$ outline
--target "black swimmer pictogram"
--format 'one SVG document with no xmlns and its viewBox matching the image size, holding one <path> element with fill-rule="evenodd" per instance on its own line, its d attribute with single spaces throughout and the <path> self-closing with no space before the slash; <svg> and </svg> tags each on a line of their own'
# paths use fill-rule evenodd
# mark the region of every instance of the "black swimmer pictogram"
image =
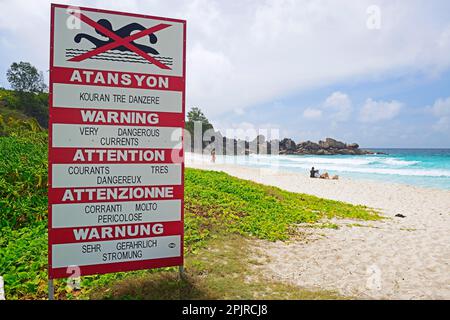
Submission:
<svg viewBox="0 0 450 320">
<path fill-rule="evenodd" d="M 154 33 L 165 29 L 171 27 L 171 24 L 164 23 L 160 23 L 151 27 L 147 28 L 138 23 L 130 23 L 115 30 L 110 21 L 106 19 L 102 19 L 95 21 L 82 13 L 69 12 L 69 14 L 74 16 L 94 29 L 101 36 L 107 38 L 107 40 L 83 33 L 76 34 L 74 38 L 74 43 L 80 43 L 84 38 L 92 43 L 95 47 L 81 54 L 77 54 L 75 50 L 80 50 L 83 48 L 66 48 L 66 56 L 70 57 L 67 61 L 74 62 L 80 62 L 89 59 L 96 59 L 112 61 L 139 63 L 150 63 L 161 69 L 171 70 L 168 59 L 173 60 L 169 57 L 160 57 L 158 51 L 151 46 L 140 43 L 135 43 L 134 41 L 141 38 L 146 40 L 153 45 L 159 40 Z M 118 58 L 118 54 L 124 56 Z M 130 52 L 133 56 L 129 56 Z"/>
<path fill-rule="evenodd" d="M 113 30 L 113 27 L 110 21 L 106 19 L 101 19 L 97 21 L 97 24 L 102 26 L 115 34 L 121 38 L 129 37 L 134 31 L 143 31 L 147 29 L 139 23 L 131 23 L 120 28 L 116 30 Z M 76 43 L 80 43 L 82 39 L 86 39 L 96 46 L 96 48 L 99 48 L 110 43 L 116 42 L 115 40 L 101 32 L 99 29 L 95 28 L 95 31 L 100 35 L 104 37 L 108 38 L 108 40 L 99 39 L 91 35 L 83 33 L 80 33 L 75 36 L 74 40 Z M 130 43 L 144 52 L 155 55 L 159 55 L 158 51 L 152 47 L 131 41 Z M 150 44 L 156 44 L 158 40 L 157 36 L 152 33 L 148 35 L 148 39 Z M 128 47 L 124 46 L 120 46 L 115 48 L 115 50 L 133 52 Z"/>
</svg>

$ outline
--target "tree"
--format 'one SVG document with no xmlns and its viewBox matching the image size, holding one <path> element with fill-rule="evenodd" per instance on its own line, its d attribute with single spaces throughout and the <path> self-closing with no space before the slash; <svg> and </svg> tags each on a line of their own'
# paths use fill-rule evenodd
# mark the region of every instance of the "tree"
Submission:
<svg viewBox="0 0 450 320">
<path fill-rule="evenodd" d="M 196 107 L 194 107 L 188 112 L 187 117 L 187 121 L 185 126 L 186 130 L 190 133 L 191 139 L 191 148 L 194 144 L 194 123 L 197 122 L 201 122 L 202 126 L 202 137 L 207 130 L 212 129 L 213 129 L 213 126 L 206 117 L 200 109 Z"/>
<path fill-rule="evenodd" d="M 201 122 L 202 126 L 202 133 L 209 129 L 213 129 L 212 125 L 203 113 L 198 107 L 194 107 L 188 112 L 187 117 L 186 128 L 190 133 L 192 137 L 193 135 L 194 127 L 194 123 L 197 122 Z"/>
<path fill-rule="evenodd" d="M 30 92 L 35 93 L 42 92 L 46 90 L 47 86 L 44 81 L 43 73 L 38 71 L 34 66 L 27 62 L 20 62 L 18 63 L 14 62 L 10 67 L 7 72 L 7 79 L 14 90 L 21 92 Z"/>
<path fill-rule="evenodd" d="M 187 115 L 188 121 L 192 122 L 199 121 L 206 124 L 210 124 L 208 120 L 201 110 L 197 107 L 193 107 L 188 113 Z"/>
</svg>

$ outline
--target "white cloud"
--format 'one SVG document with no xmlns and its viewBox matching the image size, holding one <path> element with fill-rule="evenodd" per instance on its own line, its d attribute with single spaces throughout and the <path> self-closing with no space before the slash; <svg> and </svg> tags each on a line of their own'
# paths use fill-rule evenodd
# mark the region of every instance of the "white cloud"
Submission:
<svg viewBox="0 0 450 320">
<path fill-rule="evenodd" d="M 350 117 L 352 109 L 352 104 L 351 100 L 347 94 L 337 91 L 339 92 L 335 92 L 326 99 L 324 105 L 325 108 L 332 111 L 331 115 L 332 119 L 336 122 L 346 121 Z"/>
<path fill-rule="evenodd" d="M 309 119 L 316 119 L 321 117 L 322 115 L 322 110 L 313 108 L 308 108 L 303 111 L 303 117 Z"/>
<path fill-rule="evenodd" d="M 238 115 L 244 115 L 245 113 L 244 109 L 240 108 L 235 108 L 234 111 L 235 114 Z"/>
<path fill-rule="evenodd" d="M 434 115 L 437 116 L 441 117 L 442 116 L 450 116 L 450 97 L 446 98 L 448 99 L 438 99 L 431 108 Z"/>
<path fill-rule="evenodd" d="M 318 107 L 314 108 L 310 107 L 305 109 L 303 112 L 303 117 L 307 119 L 315 119 L 326 118 L 332 121 L 333 126 L 337 125 L 339 122 L 343 122 L 347 120 L 350 116 L 352 111 L 352 101 L 348 95 L 339 91 L 336 91 L 326 98 L 324 102 Z"/>
<path fill-rule="evenodd" d="M 403 106 L 403 104 L 397 101 L 386 102 L 384 101 L 375 101 L 369 98 L 367 99 L 360 112 L 360 121 L 368 123 L 375 122 L 392 119 L 398 115 L 400 111 Z"/>
<path fill-rule="evenodd" d="M 450 130 L 450 97 L 449 97 L 445 99 L 440 99 L 436 100 L 434 104 L 431 108 L 431 112 L 437 117 L 439 118 L 437 122 L 433 125 L 433 129 L 440 132 L 449 132 Z"/>
<path fill-rule="evenodd" d="M 444 133 L 446 133 L 450 131 L 450 118 L 449 116 L 445 116 L 440 118 L 439 119 L 433 126 L 433 129 L 436 131 Z"/>
<path fill-rule="evenodd" d="M 317 1 L 313 0 L 279 1 L 272 0 L 222 1 L 195 0 L 191 1 L 124 0 L 120 1 L 94 0 L 59 0 L 63 3 L 187 19 L 187 106 L 197 105 L 213 116 L 217 116 L 226 112 L 270 102 L 296 92 L 352 79 L 353 81 L 379 79 L 396 73 L 439 72 L 450 66 L 450 25 L 448 17 L 449 1 L 385 0 L 376 1 L 382 12 L 381 30 L 369 30 L 366 26 L 368 16 L 366 10 L 372 4 L 373 0 L 329 0 Z M 42 70 L 48 70 L 49 24 L 50 0 L 2 0 L 2 9 L 0 13 L 0 34 L 16 47 L 11 50 L 3 46 L 0 55 L 0 68 L 4 72 L 13 59 L 30 61 Z M 346 118 L 344 113 L 337 118 Z M 443 13 L 438 18 L 436 12 Z"/>
</svg>

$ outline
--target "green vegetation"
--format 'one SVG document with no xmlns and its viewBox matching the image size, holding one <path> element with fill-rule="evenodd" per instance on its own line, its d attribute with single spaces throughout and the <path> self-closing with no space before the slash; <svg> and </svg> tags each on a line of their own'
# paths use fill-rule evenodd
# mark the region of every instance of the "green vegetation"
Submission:
<svg viewBox="0 0 450 320">
<path fill-rule="evenodd" d="M 35 134 L 34 138 L 15 137 L 13 136 L 0 138 L 0 157 L 2 164 L 0 167 L 0 227 L 6 227 L 15 229 L 29 225 L 39 221 L 43 221 L 47 219 L 47 192 L 46 188 L 47 182 L 47 163 L 46 140 L 42 134 Z"/>
<path fill-rule="evenodd" d="M 213 125 L 209 121 L 201 110 L 197 107 L 193 107 L 187 114 L 187 119 L 185 124 L 185 128 L 187 132 L 190 136 L 190 149 L 193 150 L 194 146 L 194 135 L 195 123 L 201 124 L 201 130 L 202 138 L 199 139 L 203 142 L 202 149 L 208 145 L 208 141 L 203 141 L 203 136 L 207 130 L 214 130 Z"/>
<path fill-rule="evenodd" d="M 36 122 L 43 128 L 48 128 L 48 93 L 43 92 L 39 93 L 27 92 L 22 92 L 3 89 L 0 88 L 0 115 L 3 119 L 2 122 L 7 122 L 11 120 L 28 120 Z"/>
<path fill-rule="evenodd" d="M 37 68 L 32 65 L 28 62 L 18 62 L 20 63 L 13 62 L 7 72 L 6 76 L 12 88 L 17 91 L 22 92 L 40 93 L 46 90 L 47 86 L 44 81 L 44 77 L 42 72 L 39 72 Z"/>
<path fill-rule="evenodd" d="M 334 217 L 371 220 L 380 218 L 375 212 L 363 206 L 354 206 L 341 202 L 323 199 L 308 195 L 289 192 L 275 187 L 267 186 L 231 177 L 227 173 L 189 169 L 186 172 L 186 198 L 185 208 L 187 212 L 193 214 L 193 219 L 186 220 L 186 230 L 198 235 L 193 244 L 201 242 L 211 229 L 218 229 L 230 233 L 238 233 L 242 235 L 247 235 L 269 240 L 286 240 L 291 234 L 295 233 L 294 225 L 300 223 L 315 223 L 325 218 L 330 219 Z"/>
<path fill-rule="evenodd" d="M 322 223 L 321 220 L 335 217 L 371 220 L 380 218 L 375 212 L 366 208 L 285 191 L 232 177 L 224 173 L 186 169 L 185 202 L 185 235 L 187 278 L 181 282 L 172 268 L 82 277 L 82 291 L 71 291 L 66 289 L 64 280 L 56 281 L 56 295 L 59 299 L 90 298 L 203 298 L 333 298 L 338 296 L 331 292 L 312 292 L 263 279 L 252 270 L 251 239 L 284 240 L 297 233 L 295 225 L 299 223 Z M 7 299 L 21 298 L 45 299 L 47 291 L 47 179 L 47 134 L 31 120 L 16 120 L 4 123 L 3 137 L 0 137 L 0 206 L 0 275 L 4 276 Z"/>
<path fill-rule="evenodd" d="M 91 298 L 98 299 L 150 299 L 154 300 L 161 299 L 210 299 L 344 299 L 335 292 L 322 290 L 308 291 L 295 286 L 268 280 L 257 272 L 256 267 L 263 262 L 252 259 L 252 242 L 250 238 L 232 234 L 216 236 L 208 241 L 208 245 L 201 248 L 197 254 L 188 254 L 186 261 L 186 274 L 185 279 L 181 280 L 176 272 L 170 271 L 155 272 L 151 274 L 139 275 L 134 275 L 113 283 L 109 286 L 100 287 L 92 291 Z"/>
<path fill-rule="evenodd" d="M 47 86 L 44 81 L 43 73 L 37 70 L 37 68 L 27 62 L 14 62 L 8 70 L 6 75 L 11 87 L 15 90 L 7 90 L 0 87 L 0 129 L 2 130 L 1 122 L 9 122 L 12 120 L 26 120 L 33 117 L 41 127 L 48 128 L 48 95 L 46 92 Z M 5 135 L 5 133 L 0 131 L 0 135 Z"/>
</svg>

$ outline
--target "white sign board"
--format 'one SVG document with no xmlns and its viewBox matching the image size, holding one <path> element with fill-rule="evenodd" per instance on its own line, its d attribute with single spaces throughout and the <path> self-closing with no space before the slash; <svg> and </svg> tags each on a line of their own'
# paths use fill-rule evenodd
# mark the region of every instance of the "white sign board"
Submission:
<svg viewBox="0 0 450 320">
<path fill-rule="evenodd" d="M 83 275 L 183 265 L 183 209 L 184 179 L 183 142 L 185 87 L 185 48 L 186 22 L 181 20 L 61 5 L 51 5 L 51 43 L 49 147 L 49 279 L 69 277 L 75 265 Z"/>
</svg>

